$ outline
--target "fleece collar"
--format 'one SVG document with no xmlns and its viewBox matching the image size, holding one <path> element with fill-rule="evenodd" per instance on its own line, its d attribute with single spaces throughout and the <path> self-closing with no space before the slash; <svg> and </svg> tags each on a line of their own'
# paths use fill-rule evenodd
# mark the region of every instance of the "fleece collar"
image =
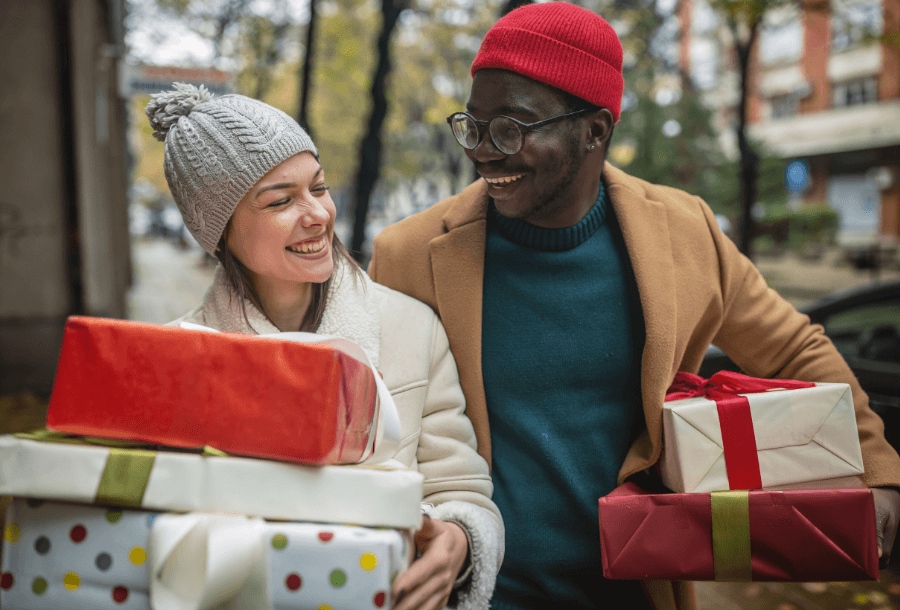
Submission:
<svg viewBox="0 0 900 610">
<path fill-rule="evenodd" d="M 363 271 L 362 278 L 357 277 L 344 265 L 339 265 L 335 270 L 325 310 L 317 334 L 337 336 L 350 340 L 362 347 L 374 365 L 378 367 L 380 339 L 380 322 L 375 287 L 371 279 Z M 206 325 L 224 332 L 233 332 L 245 334 L 272 334 L 282 332 L 273 324 L 248 300 L 244 300 L 247 316 L 245 320 L 238 298 L 227 281 L 223 267 L 219 265 L 215 272 L 214 280 L 204 298 L 203 308 Z"/>
</svg>

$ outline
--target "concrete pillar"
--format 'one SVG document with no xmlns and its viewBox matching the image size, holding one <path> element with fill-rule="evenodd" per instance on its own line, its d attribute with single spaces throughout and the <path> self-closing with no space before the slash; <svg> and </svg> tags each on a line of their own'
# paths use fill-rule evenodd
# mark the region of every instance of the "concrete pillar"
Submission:
<svg viewBox="0 0 900 610">
<path fill-rule="evenodd" d="M 880 233 L 885 236 L 890 236 L 900 242 L 900 183 L 895 183 L 888 189 L 881 192 L 881 204 Z M 900 176 L 900 163 L 888 164 L 895 177 Z"/>
<path fill-rule="evenodd" d="M 65 318 L 70 309 L 70 286 L 67 274 L 67 252 L 68 224 L 66 212 L 71 195 L 66 189 L 59 90 L 58 56 L 54 34 L 56 21 L 52 2 L 47 0 L 23 1 L 0 2 L 0 108 L 0 183 L 3 187 L 0 197 L 0 394 L 30 388 L 47 390 L 52 382 Z M 27 69 L 23 69 L 23 57 L 28 57 Z"/>
<path fill-rule="evenodd" d="M 115 48 L 108 36 L 107 11 L 102 10 L 98 0 L 71 0 L 72 76 L 75 136 L 75 155 L 78 178 L 77 185 L 79 241 L 81 252 L 82 283 L 84 288 L 84 312 L 94 316 L 124 318 L 130 266 L 126 200 L 123 109 L 117 96 Z"/>
<path fill-rule="evenodd" d="M 830 175 L 830 164 L 827 157 L 819 157 L 808 161 L 810 174 L 809 175 L 810 185 L 809 189 L 804 196 L 804 200 L 807 204 L 820 205 L 827 203 L 828 197 L 828 182 Z"/>
<path fill-rule="evenodd" d="M 26 390 L 45 396 L 51 391 L 66 316 L 74 313 L 116 317 L 125 316 L 125 299 L 130 276 L 124 107 L 117 94 L 115 32 L 110 16 L 119 14 L 122 0 L 4 0 L 0 2 L 0 135 L 0 253 L 0 395 Z"/>
</svg>

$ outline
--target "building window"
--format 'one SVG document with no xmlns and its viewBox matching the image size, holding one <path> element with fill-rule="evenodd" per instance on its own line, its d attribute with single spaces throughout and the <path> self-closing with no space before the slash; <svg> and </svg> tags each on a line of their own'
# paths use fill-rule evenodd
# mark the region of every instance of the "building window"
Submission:
<svg viewBox="0 0 900 610">
<path fill-rule="evenodd" d="M 796 92 L 787 94 L 774 96 L 770 98 L 771 110 L 771 117 L 774 119 L 786 118 L 798 114 L 799 108 L 800 97 Z"/>
<path fill-rule="evenodd" d="M 869 41 L 882 34 L 883 24 L 883 15 L 882 0 L 832 0 L 832 52 L 835 53 L 850 49 Z"/>
<path fill-rule="evenodd" d="M 877 102 L 877 81 L 875 77 L 867 78 L 833 84 L 833 107 L 839 108 Z"/>
</svg>

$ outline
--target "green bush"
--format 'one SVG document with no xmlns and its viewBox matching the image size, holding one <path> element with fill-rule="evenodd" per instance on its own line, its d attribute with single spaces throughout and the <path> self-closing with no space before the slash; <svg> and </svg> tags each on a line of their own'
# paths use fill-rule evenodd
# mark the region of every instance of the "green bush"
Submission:
<svg viewBox="0 0 900 610">
<path fill-rule="evenodd" d="M 807 204 L 804 208 L 798 211 L 792 211 L 785 205 L 773 205 L 767 207 L 765 217 L 757 223 L 757 235 L 771 237 L 774 243 L 795 251 L 804 251 L 811 245 L 823 246 L 835 244 L 839 221 L 839 213 L 823 204 Z"/>
<path fill-rule="evenodd" d="M 764 235 L 760 235 L 754 238 L 752 244 L 752 249 L 754 254 L 761 257 L 774 256 L 780 256 L 783 252 L 784 248 L 777 243 L 772 235 L 766 234 Z"/>
</svg>

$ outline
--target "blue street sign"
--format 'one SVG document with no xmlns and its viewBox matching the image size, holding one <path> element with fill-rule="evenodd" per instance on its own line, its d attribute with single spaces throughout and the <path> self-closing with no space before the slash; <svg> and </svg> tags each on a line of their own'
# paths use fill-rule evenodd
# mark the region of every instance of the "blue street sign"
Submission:
<svg viewBox="0 0 900 610">
<path fill-rule="evenodd" d="M 787 189 L 794 193 L 799 193 L 805 190 L 809 185 L 809 167 L 805 160 L 794 160 L 787 164 L 785 172 L 785 181 Z"/>
</svg>

